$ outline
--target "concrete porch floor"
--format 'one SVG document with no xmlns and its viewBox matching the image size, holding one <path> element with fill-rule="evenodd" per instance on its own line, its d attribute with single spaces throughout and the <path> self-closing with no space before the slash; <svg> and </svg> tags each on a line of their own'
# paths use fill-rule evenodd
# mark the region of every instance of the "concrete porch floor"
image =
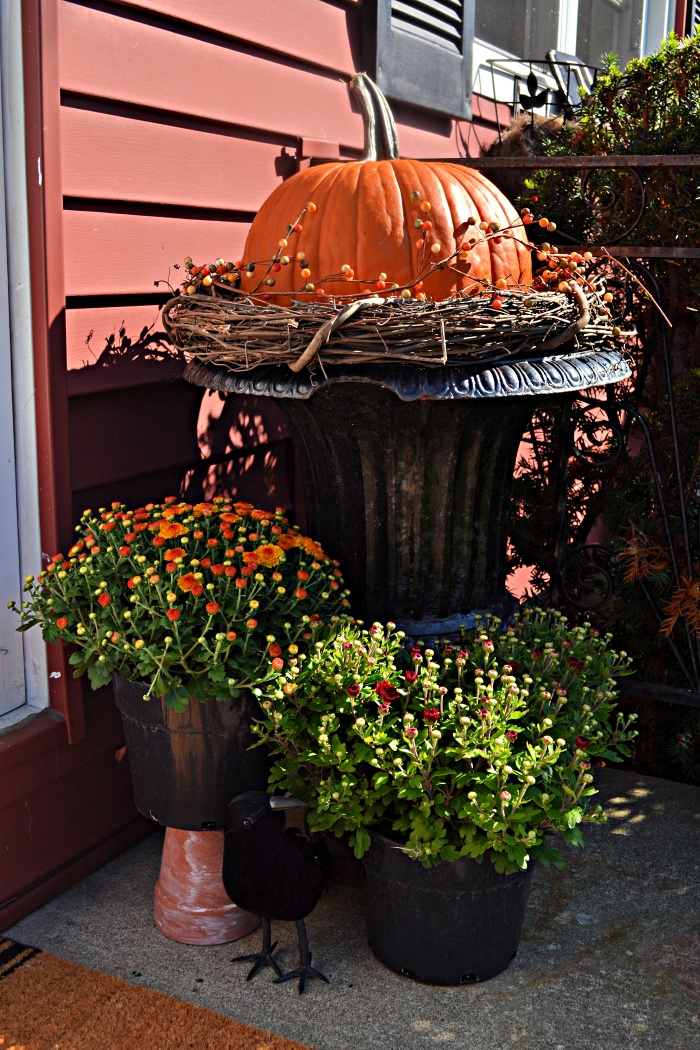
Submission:
<svg viewBox="0 0 700 1050">
<path fill-rule="evenodd" d="M 586 846 L 582 851 L 564 846 L 565 870 L 539 868 L 535 875 L 519 953 L 507 972 L 488 982 L 454 989 L 422 985 L 393 974 L 374 959 L 366 943 L 360 883 L 347 872 L 336 880 L 307 922 L 315 964 L 329 976 L 332 983 L 313 982 L 300 997 L 295 983 L 273 986 L 271 970 L 246 983 L 247 967 L 231 965 L 231 956 L 257 950 L 259 933 L 230 945 L 205 948 L 179 945 L 161 936 L 152 922 L 153 887 L 158 874 L 162 836 L 153 835 L 6 931 L 9 937 L 87 966 L 163 992 L 325 1050 L 424 1050 L 440 1045 L 484 1050 L 697 1050 L 700 1042 L 700 788 L 604 768 L 596 777 L 609 818 L 607 826 L 585 828 Z M 282 966 L 288 970 L 296 965 L 294 924 L 276 923 L 272 931 L 283 947 Z"/>
</svg>

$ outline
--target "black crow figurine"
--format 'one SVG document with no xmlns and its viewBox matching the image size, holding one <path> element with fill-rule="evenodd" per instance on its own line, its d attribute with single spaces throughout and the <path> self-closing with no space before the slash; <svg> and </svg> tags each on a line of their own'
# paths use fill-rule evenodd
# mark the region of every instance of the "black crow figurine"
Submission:
<svg viewBox="0 0 700 1050">
<path fill-rule="evenodd" d="M 277 974 L 275 984 L 299 977 L 299 994 L 303 992 L 307 978 L 318 977 L 328 984 L 328 978 L 312 966 L 304 920 L 318 902 L 326 880 L 330 858 L 324 843 L 313 845 L 298 828 L 286 828 L 285 811 L 304 807 L 304 803 L 292 798 L 271 796 L 261 791 L 249 791 L 234 798 L 229 805 L 226 818 L 222 878 L 227 894 L 236 905 L 263 918 L 263 943 L 260 953 L 238 957 L 231 961 L 253 961 L 254 965 L 246 979 L 251 980 L 261 968 L 271 966 Z M 295 970 L 284 975 L 273 955 L 277 942 L 271 944 L 271 919 L 296 921 L 301 965 Z"/>
</svg>

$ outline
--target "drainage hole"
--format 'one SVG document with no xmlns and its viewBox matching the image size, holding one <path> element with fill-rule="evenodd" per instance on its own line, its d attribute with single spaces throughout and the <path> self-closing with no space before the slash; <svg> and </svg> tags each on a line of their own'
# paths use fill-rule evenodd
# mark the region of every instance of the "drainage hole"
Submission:
<svg viewBox="0 0 700 1050">
<path fill-rule="evenodd" d="M 152 810 L 150 810 L 149 813 L 151 819 L 156 822 L 159 822 L 159 818 L 157 814 Z"/>
<path fill-rule="evenodd" d="M 478 983 L 479 979 L 477 974 L 473 973 L 469 973 L 461 975 L 460 982 L 463 985 L 474 983 Z"/>
<path fill-rule="evenodd" d="M 402 967 L 400 973 L 405 976 L 414 979 L 414 971 L 409 968 Z"/>
<path fill-rule="evenodd" d="M 201 824 L 201 831 L 213 830 L 217 830 L 217 821 L 206 821 Z"/>
</svg>

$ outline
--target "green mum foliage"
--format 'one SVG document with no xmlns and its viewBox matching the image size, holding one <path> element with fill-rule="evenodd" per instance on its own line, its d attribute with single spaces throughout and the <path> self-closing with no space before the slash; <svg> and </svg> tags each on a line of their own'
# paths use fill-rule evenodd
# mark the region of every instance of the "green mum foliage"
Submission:
<svg viewBox="0 0 700 1050">
<path fill-rule="evenodd" d="M 406 851 L 427 867 L 465 855 L 480 859 L 487 854 L 500 872 L 511 872 L 524 867 L 531 858 L 562 863 L 550 840 L 555 830 L 573 844 L 582 844 L 581 822 L 605 820 L 600 806 L 594 804 L 592 760 L 620 761 L 635 733 L 629 721 L 615 714 L 616 678 L 629 672 L 630 660 L 610 649 L 610 640 L 589 626 L 571 627 L 560 613 L 528 610 L 506 629 L 495 617 L 481 621 L 475 635 L 457 645 L 442 643 L 406 647 L 403 633 L 375 624 L 368 632 L 346 619 L 321 630 L 308 655 L 301 654 L 261 690 L 263 716 L 254 729 L 273 754 L 271 786 L 289 791 L 309 804 L 308 821 L 313 830 L 347 834 L 358 858 L 369 848 L 371 827 L 403 841 Z"/>
</svg>

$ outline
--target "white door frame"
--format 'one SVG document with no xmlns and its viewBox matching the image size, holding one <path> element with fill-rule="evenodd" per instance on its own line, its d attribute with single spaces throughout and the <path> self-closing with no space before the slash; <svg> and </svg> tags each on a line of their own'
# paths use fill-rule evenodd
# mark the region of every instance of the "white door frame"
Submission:
<svg viewBox="0 0 700 1050">
<path fill-rule="evenodd" d="M 3 552 L 0 561 L 0 650 L 0 688 L 0 732 L 49 706 L 46 648 L 38 628 L 16 634 L 17 616 L 5 608 L 9 600 L 21 601 L 23 577 L 40 572 L 41 564 L 32 327 L 23 80 L 21 0 L 0 0 L 0 84 L 2 133 L 0 137 L 0 531 Z M 41 179 L 40 162 L 36 158 L 36 177 Z"/>
</svg>

